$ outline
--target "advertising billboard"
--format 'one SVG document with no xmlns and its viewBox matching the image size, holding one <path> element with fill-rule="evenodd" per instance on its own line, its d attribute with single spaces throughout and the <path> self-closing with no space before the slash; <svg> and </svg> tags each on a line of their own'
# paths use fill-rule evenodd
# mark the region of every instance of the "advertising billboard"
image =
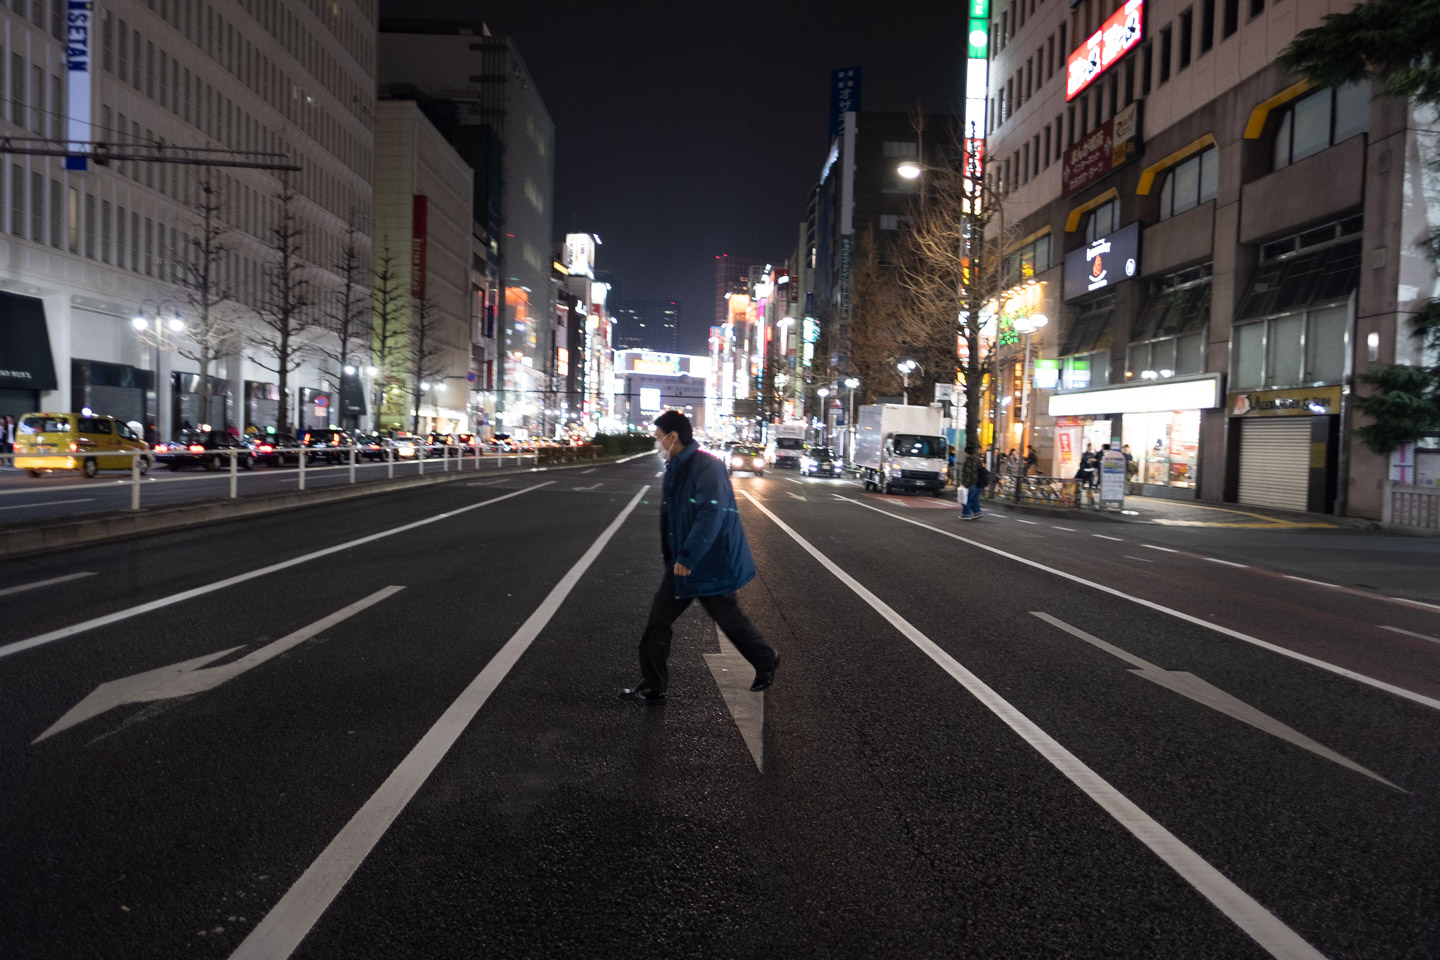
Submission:
<svg viewBox="0 0 1440 960">
<path fill-rule="evenodd" d="M 1067 254 L 1064 261 L 1063 300 L 1070 301 L 1111 287 L 1118 283 L 1139 276 L 1140 223 L 1136 221 L 1110 234 Z"/>
<path fill-rule="evenodd" d="M 1143 0 L 1130 0 L 1104 22 L 1100 28 L 1069 54 L 1066 64 L 1066 100 L 1070 101 L 1138 44 L 1143 37 Z"/>
<path fill-rule="evenodd" d="M 1062 195 L 1069 196 L 1091 185 L 1138 156 L 1139 104 L 1138 100 L 1108 119 L 1082 139 L 1064 151 L 1062 165 Z"/>
</svg>

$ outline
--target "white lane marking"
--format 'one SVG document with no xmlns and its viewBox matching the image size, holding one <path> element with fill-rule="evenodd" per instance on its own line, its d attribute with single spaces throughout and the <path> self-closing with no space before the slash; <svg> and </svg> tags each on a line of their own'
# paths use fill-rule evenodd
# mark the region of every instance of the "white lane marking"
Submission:
<svg viewBox="0 0 1440 960">
<path fill-rule="evenodd" d="M 497 484 L 509 479 L 508 477 L 502 477 L 490 480 L 466 482 L 466 487 L 479 487 Z"/>
<path fill-rule="evenodd" d="M 1324 587 L 1338 589 L 1337 585 L 1295 576 L 1285 575 L 1284 579 L 1289 579 L 1294 581 L 1307 583 Z"/>
<path fill-rule="evenodd" d="M 704 658 L 744 741 L 756 764 L 758 772 L 763 772 L 764 693 L 750 692 L 749 663 L 716 625 L 719 653 L 704 653 Z"/>
<path fill-rule="evenodd" d="M 1440 610 L 1440 606 L 1433 604 L 1397 597 L 1392 597 L 1390 599 L 1410 604 L 1414 604 L 1436 610 Z"/>
<path fill-rule="evenodd" d="M 800 479 L 790 478 L 785 478 L 790 482 L 792 482 L 803 485 L 803 483 Z"/>
<path fill-rule="evenodd" d="M 1098 534 L 1092 534 L 1093 537 L 1104 539 L 1117 542 L 1123 542 L 1123 539 L 1121 538 Z"/>
<path fill-rule="evenodd" d="M 615 463 L 626 463 L 642 457 L 651 456 L 655 456 L 654 451 L 647 451 L 618 459 Z"/>
<path fill-rule="evenodd" d="M 1440 643 L 1440 638 L 1434 637 L 1392 626 L 1384 625 L 1380 625 L 1378 628 L 1402 634 L 1436 643 Z"/>
<path fill-rule="evenodd" d="M 124 620 L 320 558 L 424 526 L 437 521 L 455 517 L 475 509 L 539 489 L 556 481 L 545 481 L 539 484 L 394 528 L 317 551 L 142 604 L 0 647 L 0 658 L 90 630 Z"/>
<path fill-rule="evenodd" d="M 1075 528 L 1070 528 L 1051 524 L 1052 528 L 1068 532 L 1077 532 Z"/>
<path fill-rule="evenodd" d="M 139 703 L 192 695 L 210 690 L 288 650 L 323 631 L 402 590 L 403 586 L 388 586 L 282 638 L 257 649 L 231 663 L 207 669 L 201 667 L 242 648 L 234 647 L 176 664 L 172 664 L 102 684 L 33 741 L 32 745 L 68 728 L 128 703 Z"/>
<path fill-rule="evenodd" d="M 0 597 L 16 594 L 22 592 L 95 575 L 95 572 L 79 572 L 41 581 L 37 581 L 8 588 L 0 589 Z"/>
<path fill-rule="evenodd" d="M 1261 648 L 1415 702 L 1440 711 L 1440 701 L 1423 695 L 1309 656 L 1151 601 L 1008 552 L 981 542 L 967 538 L 924 522 L 879 509 L 861 501 L 850 499 L 852 504 L 931 531 L 1033 568 L 1163 613 Z M 1144 560 L 1137 556 L 1129 559 Z"/>
<path fill-rule="evenodd" d="M 1289 960 L 1324 960 L 1323 955 L 1118 790 L 956 660 L 752 497 L 754 505 L 816 560 L 869 605 L 1059 771 L 1272 955 Z"/>
<path fill-rule="evenodd" d="M 1370 770 L 1323 745 L 1189 672 L 1168 670 L 1152 664 L 1133 654 L 1045 613 L 1032 611 L 1032 615 L 1132 665 L 1134 674 L 1257 729 L 1377 781 L 1403 793 L 1407 791 Z"/>
<path fill-rule="evenodd" d="M 1142 547 L 1163 552 L 1172 553 L 1178 553 L 1179 551 L 1174 549 L 1157 546 L 1149 544 L 1141 544 Z"/>
<path fill-rule="evenodd" d="M 10 506 L 0 507 L 0 510 L 10 510 L 35 508 L 53 505 L 60 505 L 87 502 L 93 502 L 94 498 L 81 498 L 56 501 L 49 501 L 37 503 L 22 504 Z"/>
<path fill-rule="evenodd" d="M 576 491 L 588 491 L 596 489 L 603 485 L 603 481 L 590 486 L 579 486 L 572 488 Z"/>
<path fill-rule="evenodd" d="M 1203 557 L 1202 559 L 1215 563 L 1238 568 L 1248 568 L 1247 564 L 1232 562 L 1209 557 Z"/>
<path fill-rule="evenodd" d="M 280 960 L 290 956 L 371 851 L 551 618 L 647 492 L 646 484 L 548 594 L 544 600 L 419 741 L 399 765 L 234 952 L 230 960 Z"/>
<path fill-rule="evenodd" d="M 789 496 L 803 502 L 808 502 L 806 497 L 800 494 L 795 493 L 787 491 Z"/>
<path fill-rule="evenodd" d="M 1125 555 L 1124 554 L 1125 558 L 1147 563 L 1155 563 L 1153 560 L 1132 555 Z"/>
<path fill-rule="evenodd" d="M 580 471 L 580 474 L 587 474 L 595 472 L 597 468 L 593 467 L 585 470 Z"/>
<path fill-rule="evenodd" d="M 1017 522 L 1030 525 L 1038 525 L 1038 522 L 1023 519 L 1016 517 L 1013 518 Z"/>
</svg>

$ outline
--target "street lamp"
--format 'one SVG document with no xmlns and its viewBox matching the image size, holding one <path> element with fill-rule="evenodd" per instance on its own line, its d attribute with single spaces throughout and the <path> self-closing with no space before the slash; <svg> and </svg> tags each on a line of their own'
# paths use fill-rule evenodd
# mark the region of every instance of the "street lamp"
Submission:
<svg viewBox="0 0 1440 960">
<path fill-rule="evenodd" d="M 859 378 L 851 377 L 845 380 L 844 384 L 849 390 L 849 410 L 847 418 L 847 429 L 848 435 L 845 453 L 853 463 L 854 462 L 853 447 L 856 434 L 854 419 L 854 391 L 860 384 Z"/>
<path fill-rule="evenodd" d="M 919 365 L 913 360 L 904 360 L 897 364 L 897 369 L 902 375 L 903 384 L 902 401 L 902 405 L 908 405 L 908 379 L 910 374 Z"/>
<path fill-rule="evenodd" d="M 153 422 L 156 433 L 156 439 L 169 438 L 172 432 L 163 411 L 161 384 L 163 375 L 162 371 L 161 354 L 167 328 L 172 333 L 178 333 L 186 328 L 179 315 L 178 305 L 172 300 L 167 299 L 158 301 L 147 298 L 141 301 L 132 320 L 132 326 L 137 332 L 153 336 L 155 347 L 155 378 L 154 382 L 155 404 L 155 418 Z M 147 305 L 153 314 L 153 334 L 151 330 L 152 319 L 146 313 Z M 167 305 L 170 312 L 168 320 L 163 316 Z"/>
<path fill-rule="evenodd" d="M 821 432 L 822 446 L 828 446 L 828 422 L 829 416 L 827 399 L 832 391 L 827 387 L 822 387 L 817 389 L 816 393 L 820 400 L 821 424 Z"/>
<path fill-rule="evenodd" d="M 1014 322 L 1015 329 L 1023 335 L 1023 339 L 1022 392 L 1020 418 L 1022 427 L 1021 444 L 1021 457 L 1028 455 L 1028 442 L 1030 429 L 1028 399 L 1030 384 L 1030 335 L 1042 328 L 1048 323 L 1048 318 L 1042 314 L 1036 313 L 1016 318 Z"/>
</svg>

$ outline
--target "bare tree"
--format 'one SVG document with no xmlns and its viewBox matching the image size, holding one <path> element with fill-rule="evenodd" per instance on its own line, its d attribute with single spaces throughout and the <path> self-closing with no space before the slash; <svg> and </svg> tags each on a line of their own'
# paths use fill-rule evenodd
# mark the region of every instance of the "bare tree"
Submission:
<svg viewBox="0 0 1440 960">
<path fill-rule="evenodd" d="M 251 336 L 251 345 L 263 352 L 251 358 L 258 365 L 277 374 L 279 391 L 278 427 L 288 429 L 290 422 L 289 376 L 299 368 L 310 345 L 308 335 L 316 325 L 311 309 L 309 282 L 305 276 L 306 266 L 300 257 L 302 230 L 294 211 L 295 193 L 288 176 L 282 179 L 281 189 L 276 198 L 278 203 L 277 221 L 270 231 L 275 259 L 268 273 L 268 289 L 264 305 L 259 311 L 259 329 Z"/>
<path fill-rule="evenodd" d="M 340 288 L 326 293 L 320 325 L 335 338 L 332 344 L 328 342 L 319 347 L 320 351 L 334 366 L 334 381 L 340 384 L 340 409 L 345 412 L 347 399 L 346 384 L 358 382 L 359 366 L 369 363 L 371 339 L 366 308 L 370 293 L 363 281 L 367 273 L 361 254 L 358 229 L 352 212 L 347 228 L 345 242 L 340 254 L 337 271 L 341 279 Z"/>
<path fill-rule="evenodd" d="M 983 379 L 990 357 L 981 357 L 982 309 L 987 302 L 1004 292 L 1003 253 L 1015 239 L 1005 222 L 1003 202 L 984 182 L 977 169 L 966 169 L 963 162 L 948 168 L 931 168 L 922 193 L 903 232 L 897 258 L 907 303 L 896 325 L 897 341 L 915 352 L 911 357 L 923 365 L 929 380 L 950 382 L 958 369 L 965 394 L 967 443 L 977 440 Z M 966 157 L 963 141 L 951 146 L 951 158 Z"/>
<path fill-rule="evenodd" d="M 849 369 L 841 372 L 859 377 L 861 384 L 861 402 L 872 402 L 878 396 L 900 393 L 902 382 L 896 363 L 901 354 L 908 354 L 911 348 L 906 339 L 907 321 L 905 295 L 898 266 L 891 260 L 883 258 L 873 229 L 868 229 L 859 236 L 852 264 L 852 312 L 848 350 Z"/>
<path fill-rule="evenodd" d="M 444 318 L 429 296 L 414 297 L 412 320 L 409 332 L 409 353 L 411 380 L 411 392 L 413 401 L 412 432 L 419 434 L 420 409 L 424 384 L 431 381 L 432 389 L 443 373 L 442 358 L 446 350 L 438 335 Z"/>
<path fill-rule="evenodd" d="M 376 364 L 381 372 L 376 380 L 373 413 L 376 429 L 380 427 L 381 410 L 389 395 L 389 389 L 403 384 L 408 363 L 404 334 L 409 304 L 408 292 L 402 289 L 403 280 L 397 271 L 395 260 L 387 239 L 383 244 L 375 272 L 371 293 L 373 312 L 371 347 Z"/>
</svg>

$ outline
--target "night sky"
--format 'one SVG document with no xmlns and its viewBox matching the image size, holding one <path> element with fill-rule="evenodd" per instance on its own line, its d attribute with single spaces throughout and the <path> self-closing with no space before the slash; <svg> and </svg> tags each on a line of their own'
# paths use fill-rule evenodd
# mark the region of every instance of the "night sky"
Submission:
<svg viewBox="0 0 1440 960">
<path fill-rule="evenodd" d="M 830 69 L 863 66 L 862 109 L 905 111 L 919 102 L 930 112 L 962 112 L 966 4 L 962 2 L 698 3 L 613 0 L 497 0 L 488 4 L 464 0 L 381 0 L 382 17 L 481 19 L 495 35 L 513 36 L 540 90 L 556 127 L 555 233 L 590 232 L 601 236 L 596 267 L 614 272 L 624 299 L 674 299 L 683 302 L 681 350 L 703 354 L 713 310 L 715 254 L 725 253 L 779 262 L 791 254 L 810 187 L 817 181 L 829 146 L 828 120 Z"/>
</svg>

